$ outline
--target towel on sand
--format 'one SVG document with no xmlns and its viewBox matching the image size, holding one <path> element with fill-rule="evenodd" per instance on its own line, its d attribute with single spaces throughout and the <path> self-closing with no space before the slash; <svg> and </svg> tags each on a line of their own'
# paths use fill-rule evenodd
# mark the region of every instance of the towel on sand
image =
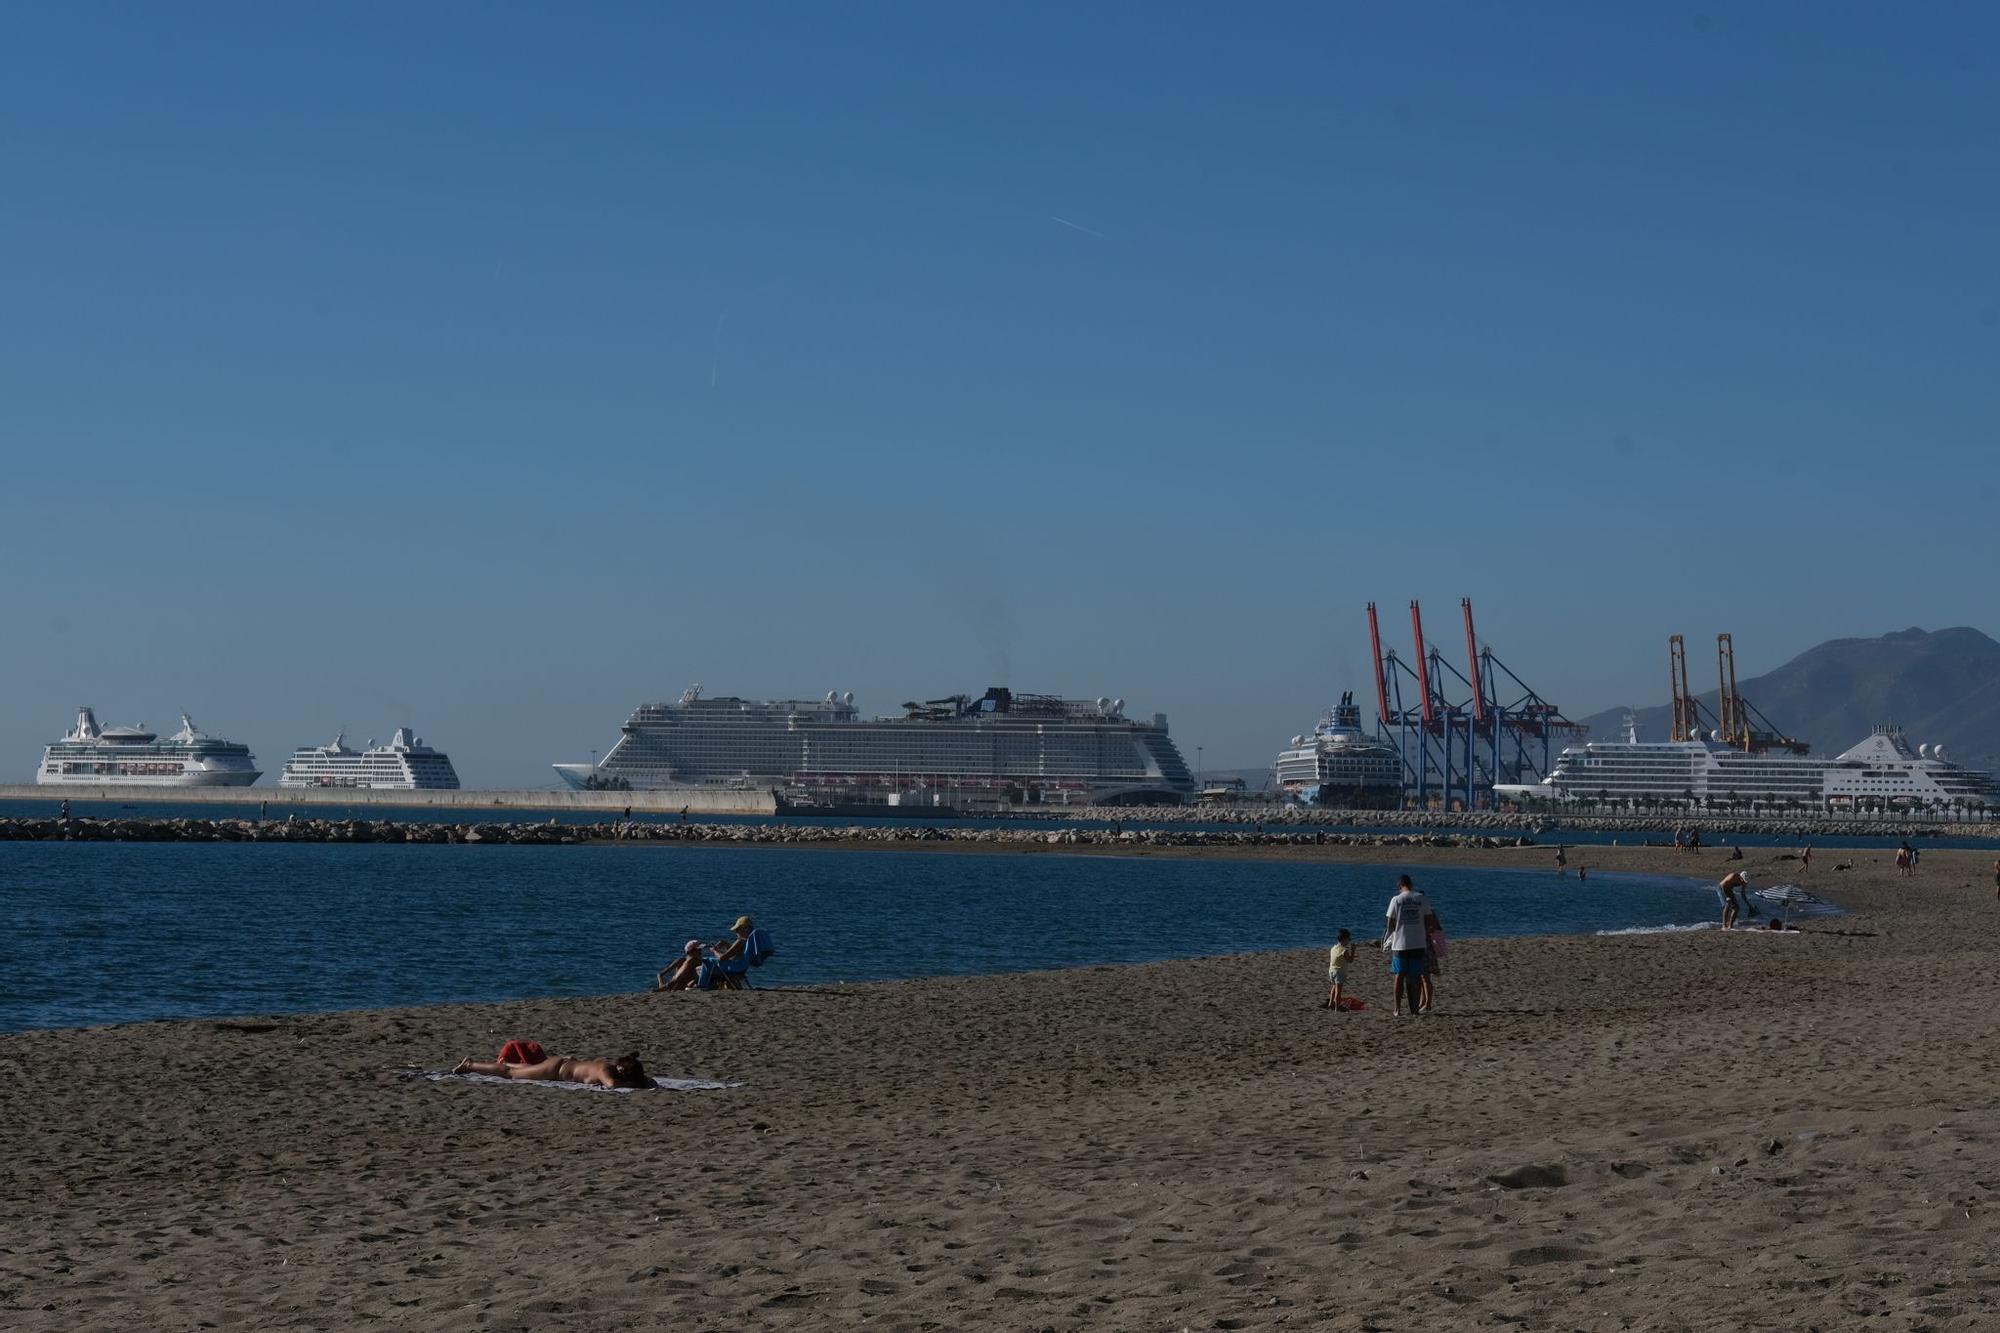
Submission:
<svg viewBox="0 0 2000 1333">
<path fill-rule="evenodd" d="M 625 1093 L 645 1090 L 636 1088 L 609 1088 L 572 1082 L 509 1079 L 501 1076 L 416 1069 L 401 1070 L 401 1077 L 424 1079 L 430 1081 L 461 1081 L 473 1083 L 534 1087 L 576 1092 L 608 1092 Z M 651 1080 L 657 1089 L 671 1091 L 696 1091 L 719 1090 L 741 1087 L 740 1083 L 722 1082 L 704 1079 L 656 1077 Z"/>
</svg>

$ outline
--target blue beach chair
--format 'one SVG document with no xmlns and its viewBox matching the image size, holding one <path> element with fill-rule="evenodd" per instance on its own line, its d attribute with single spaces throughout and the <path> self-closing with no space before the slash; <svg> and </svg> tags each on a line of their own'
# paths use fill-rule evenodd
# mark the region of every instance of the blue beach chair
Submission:
<svg viewBox="0 0 2000 1333">
<path fill-rule="evenodd" d="M 742 937 L 742 947 L 728 959 L 712 953 L 706 957 L 698 985 L 704 989 L 722 988 L 735 989 L 750 989 L 748 973 L 751 968 L 760 967 L 776 953 L 775 945 L 768 933 L 760 927 L 751 926 Z M 736 928 L 740 928 L 749 919 L 741 918 Z"/>
</svg>

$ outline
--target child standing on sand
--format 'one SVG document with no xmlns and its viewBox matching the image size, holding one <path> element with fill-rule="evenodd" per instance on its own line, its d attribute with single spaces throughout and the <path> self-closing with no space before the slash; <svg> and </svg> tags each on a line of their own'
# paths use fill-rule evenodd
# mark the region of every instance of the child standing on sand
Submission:
<svg viewBox="0 0 2000 1333">
<path fill-rule="evenodd" d="M 1337 931 L 1337 939 L 1329 953 L 1328 976 L 1329 989 L 1326 1007 L 1339 1012 L 1342 1007 L 1342 992 L 1347 968 L 1352 962 L 1355 952 L 1349 931 L 1343 928 Z"/>
</svg>

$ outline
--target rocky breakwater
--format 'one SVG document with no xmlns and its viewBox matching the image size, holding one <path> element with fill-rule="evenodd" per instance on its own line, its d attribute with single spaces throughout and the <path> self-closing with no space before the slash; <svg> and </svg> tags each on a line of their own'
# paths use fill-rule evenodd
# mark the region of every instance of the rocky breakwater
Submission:
<svg viewBox="0 0 2000 1333">
<path fill-rule="evenodd" d="M 354 820 L 281 820 L 131 819 L 0 819 L 0 841 L 282 842 L 570 845 L 611 841 L 718 845 L 931 846 L 954 845 L 1000 848 L 1223 848 L 1333 846 L 1517 847 L 1534 845 L 1533 838 L 1425 831 L 1407 833 L 1185 828 L 1033 830 L 1003 827 L 867 826 L 610 822 L 597 824 L 521 823 L 458 824 Z"/>
<path fill-rule="evenodd" d="M 1521 831 L 1542 835 L 1559 834 L 1561 830 L 1590 830 L 1671 836 L 1676 829 L 1700 828 L 1704 838 L 1749 833 L 1825 841 L 1846 837 L 1940 837 L 2000 839 L 2000 820 L 1977 822 L 1924 819 L 1797 815 L 1775 816 L 1740 814 L 1596 814 L 1579 811 L 1461 811 L 1349 809 L 1252 803 L 1239 805 L 1025 807 L 992 815 L 998 822 L 1020 819 L 1159 824 L 1196 823 L 1272 828 L 1340 827 L 1373 829 L 1412 828 L 1466 831 Z"/>
<path fill-rule="evenodd" d="M 567 845 L 591 842 L 598 835 L 591 826 L 550 822 L 453 824 L 427 822 L 301 819 L 257 820 L 173 818 L 67 819 L 14 819 L 0 819 L 0 841 L 230 842 L 497 844 Z"/>
<path fill-rule="evenodd" d="M 1005 847 L 1083 847 L 1106 848 L 1184 847 L 1415 846 L 1499 848 L 1536 845 L 1532 838 L 1437 832 L 1412 833 L 1180 828 L 1031 830 L 1003 827 L 940 827 L 925 825 L 867 826 L 653 824 L 622 823 L 598 827 L 598 837 L 621 841 L 775 844 L 959 845 Z"/>
</svg>

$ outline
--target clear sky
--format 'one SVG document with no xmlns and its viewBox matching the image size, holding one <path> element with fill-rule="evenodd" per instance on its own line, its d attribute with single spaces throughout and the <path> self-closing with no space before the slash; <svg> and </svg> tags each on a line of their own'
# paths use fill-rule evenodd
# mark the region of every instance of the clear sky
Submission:
<svg viewBox="0 0 2000 1333">
<path fill-rule="evenodd" d="M 1963 624 L 2000 631 L 1994 595 L 2000 328 L 2000 11 L 1984 6 L 1465 6 L 1460 5 L 13 5 L 0 43 L 0 769 L 22 781 L 77 705 L 164 727 L 178 707 L 277 766 L 292 746 L 413 724 L 476 785 L 530 785 L 610 744 L 630 707 L 701 681 L 713 692 L 787 696 L 853 688 L 865 710 L 988 685 L 1126 698 L 1214 766 L 1263 764 L 1343 687 L 1366 692 L 1365 601 L 1403 627 L 1414 596 L 1445 635 L 1466 595 L 1496 652 L 1573 715 L 1664 697 L 1666 635 L 1733 631 L 1746 676 L 1830 636 Z"/>
</svg>

